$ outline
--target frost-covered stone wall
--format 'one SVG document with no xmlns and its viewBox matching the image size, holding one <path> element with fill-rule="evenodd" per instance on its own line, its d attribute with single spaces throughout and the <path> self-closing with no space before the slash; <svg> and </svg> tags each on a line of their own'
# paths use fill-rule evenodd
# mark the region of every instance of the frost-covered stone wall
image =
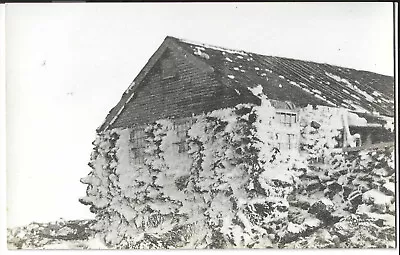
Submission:
<svg viewBox="0 0 400 255">
<path fill-rule="evenodd" d="M 236 248 L 295 247 L 392 247 L 394 243 L 394 167 L 391 163 L 393 155 L 389 149 L 363 152 L 352 155 L 337 154 L 334 149 L 339 127 L 336 122 L 340 112 L 326 108 L 306 108 L 302 110 L 299 124 L 303 154 L 276 150 L 276 143 L 269 135 L 280 128 L 272 119 L 276 111 L 264 97 L 261 106 L 246 104 L 197 116 L 195 122 L 187 132 L 188 156 L 181 156 L 173 145 L 178 139 L 169 120 L 161 120 L 146 127 L 146 154 L 143 166 L 133 164 L 130 139 L 131 129 L 115 129 L 101 133 L 95 141 L 90 163 L 92 171 L 80 181 L 88 185 L 86 196 L 79 200 L 83 203 L 89 205 L 97 220 L 96 228 L 101 231 L 107 245 L 118 248 Z M 323 157 L 325 164 L 321 165 L 310 164 L 317 158 Z M 318 121 L 320 126 L 316 128 L 312 121 Z"/>
<path fill-rule="evenodd" d="M 299 113 L 300 117 L 300 134 L 301 132 L 300 150 L 303 151 L 307 159 L 312 162 L 319 161 L 325 162 L 330 156 L 335 147 L 339 147 L 339 141 L 343 139 L 342 135 L 343 129 L 343 124 L 342 117 L 346 110 L 342 108 L 337 108 L 322 106 L 318 106 L 315 108 L 309 105 L 309 106 L 301 109 Z"/>
</svg>

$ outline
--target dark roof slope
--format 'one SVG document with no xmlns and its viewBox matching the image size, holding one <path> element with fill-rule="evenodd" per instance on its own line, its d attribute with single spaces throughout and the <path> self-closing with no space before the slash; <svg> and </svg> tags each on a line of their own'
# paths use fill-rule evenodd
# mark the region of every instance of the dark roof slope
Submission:
<svg viewBox="0 0 400 255">
<path fill-rule="evenodd" d="M 371 113 L 376 112 L 388 116 L 394 116 L 394 78 L 370 72 L 324 64 L 286 58 L 262 55 L 243 51 L 232 50 L 214 46 L 189 41 L 168 36 L 149 60 L 122 96 L 117 105 L 110 110 L 106 118 L 96 131 L 100 132 L 109 128 L 123 111 L 126 104 L 134 98 L 136 90 L 155 64 L 162 56 L 163 52 L 168 48 L 178 51 L 199 68 L 214 73 L 215 77 L 219 79 L 221 83 L 233 89 L 238 93 L 251 94 L 249 89 L 262 85 L 264 94 L 270 99 L 281 101 L 289 101 L 300 107 L 310 104 L 317 105 L 325 105 L 337 107 L 344 107 L 354 111 Z"/>
<path fill-rule="evenodd" d="M 215 72 L 219 72 L 222 79 L 227 85 L 237 89 L 253 87 L 261 85 L 268 98 L 284 101 L 290 101 L 299 106 L 305 106 L 309 104 L 319 104 L 337 107 L 344 107 L 354 111 L 369 112 L 377 112 L 383 115 L 394 116 L 394 78 L 380 74 L 325 64 L 279 57 L 268 56 L 242 51 L 230 50 L 219 47 L 172 38 L 191 53 L 214 68 Z"/>
</svg>

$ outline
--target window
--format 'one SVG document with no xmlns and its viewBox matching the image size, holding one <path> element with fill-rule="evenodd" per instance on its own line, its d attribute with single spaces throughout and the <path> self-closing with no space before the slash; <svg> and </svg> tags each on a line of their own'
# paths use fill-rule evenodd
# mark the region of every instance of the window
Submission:
<svg viewBox="0 0 400 255">
<path fill-rule="evenodd" d="M 281 112 L 277 112 L 277 120 L 282 124 L 285 126 L 291 127 L 293 124 L 297 122 L 297 118 L 296 113 Z"/>
<path fill-rule="evenodd" d="M 281 134 L 277 133 L 275 134 L 275 138 L 277 141 L 277 146 L 279 150 L 292 150 L 298 148 L 298 144 L 297 137 L 295 134 L 287 133 L 289 134 Z"/>
<path fill-rule="evenodd" d="M 288 148 L 289 150 L 297 148 L 297 142 L 295 138 L 295 135 L 293 134 L 287 134 L 288 138 L 288 144 L 287 142 Z"/>
<path fill-rule="evenodd" d="M 275 140 L 279 141 L 277 143 L 279 151 L 281 148 L 280 135 L 281 134 L 277 133 L 275 135 Z"/>
<path fill-rule="evenodd" d="M 189 150 L 187 142 L 186 143 L 187 137 L 187 132 L 193 123 L 194 120 L 190 118 L 189 119 L 185 119 L 179 120 L 174 121 L 173 128 L 177 135 L 179 140 L 177 141 L 179 142 L 174 143 L 178 148 L 178 152 L 180 153 L 184 153 L 188 151 Z"/>
<path fill-rule="evenodd" d="M 360 137 L 356 137 L 355 140 L 356 147 L 358 147 L 362 145 L 362 142 Z"/>
<path fill-rule="evenodd" d="M 131 133 L 131 137 L 133 162 L 135 164 L 142 164 L 144 163 L 144 159 L 145 141 L 145 134 L 144 129 L 143 127 L 139 127 L 134 129 Z"/>
<path fill-rule="evenodd" d="M 167 59 L 162 60 L 161 65 L 162 80 L 167 79 L 172 78 L 176 76 L 176 66 L 173 60 L 169 58 L 165 58 Z"/>
</svg>

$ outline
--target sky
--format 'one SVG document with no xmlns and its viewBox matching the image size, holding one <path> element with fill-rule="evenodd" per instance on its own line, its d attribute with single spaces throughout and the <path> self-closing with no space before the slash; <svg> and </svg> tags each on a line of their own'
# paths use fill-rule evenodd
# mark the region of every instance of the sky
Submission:
<svg viewBox="0 0 400 255">
<path fill-rule="evenodd" d="M 88 164 L 96 129 L 167 35 L 234 49 L 239 49 L 262 54 L 308 60 L 375 72 L 393 76 L 393 16 L 391 3 L 258 3 L 254 4 L 220 3 L 184 4 L 180 3 L 124 4 L 7 4 L 5 10 L 6 52 L 6 115 L 7 161 L 6 170 L 8 227 L 27 224 L 33 221 L 44 222 L 56 220 L 60 218 L 69 219 L 93 218 L 89 208 L 79 203 L 77 199 L 85 195 L 86 186 L 78 181 L 90 172 Z"/>
</svg>

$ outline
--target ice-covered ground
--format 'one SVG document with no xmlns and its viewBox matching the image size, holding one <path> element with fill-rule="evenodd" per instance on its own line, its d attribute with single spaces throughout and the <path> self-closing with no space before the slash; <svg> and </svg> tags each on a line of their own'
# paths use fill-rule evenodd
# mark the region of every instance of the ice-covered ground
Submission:
<svg viewBox="0 0 400 255">
<path fill-rule="evenodd" d="M 15 249 L 107 249 L 107 248 L 92 228 L 94 221 L 92 220 L 60 221 L 45 223 L 32 223 L 25 226 L 13 228 L 7 230 L 7 239 L 8 249 L 12 250 Z"/>
</svg>

